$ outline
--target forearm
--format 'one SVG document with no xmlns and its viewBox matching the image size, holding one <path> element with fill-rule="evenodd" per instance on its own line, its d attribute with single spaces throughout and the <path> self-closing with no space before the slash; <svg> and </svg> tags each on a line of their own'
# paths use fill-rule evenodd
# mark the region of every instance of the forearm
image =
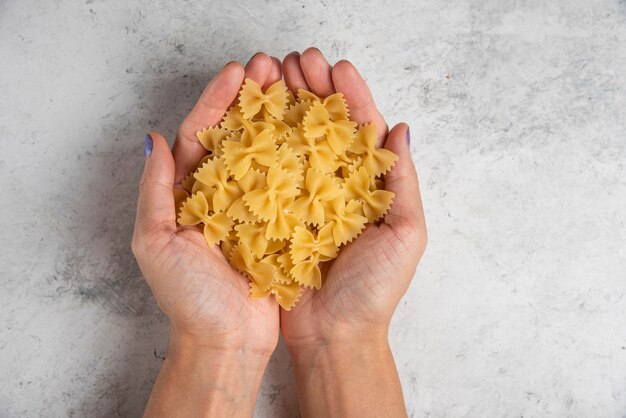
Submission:
<svg viewBox="0 0 626 418">
<path fill-rule="evenodd" d="M 289 347 L 296 373 L 298 397 L 303 417 L 399 417 L 406 416 L 402 390 L 394 360 L 386 338 L 362 342 L 356 341 L 345 341 L 327 344 Z"/>
<path fill-rule="evenodd" d="M 226 350 L 210 347 L 199 346 L 178 335 L 174 330 L 171 334 L 167 358 L 164 362 L 154 387 L 144 414 L 144 418 L 166 417 L 252 417 L 256 398 L 263 373 L 269 360 L 270 353 L 253 351 L 248 349 Z"/>
</svg>

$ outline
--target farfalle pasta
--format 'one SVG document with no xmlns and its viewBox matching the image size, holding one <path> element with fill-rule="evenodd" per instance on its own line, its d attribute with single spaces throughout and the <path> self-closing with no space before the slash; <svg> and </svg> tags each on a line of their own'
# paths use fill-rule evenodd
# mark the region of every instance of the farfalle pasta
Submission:
<svg viewBox="0 0 626 418">
<path fill-rule="evenodd" d="M 298 300 L 304 287 L 319 289 L 323 284 L 321 263 L 330 262 L 340 254 L 341 247 L 356 238 L 368 224 L 382 219 L 391 207 L 394 193 L 384 190 L 383 176 L 392 168 L 398 157 L 390 151 L 376 146 L 376 129 L 372 123 L 360 126 L 349 118 L 349 108 L 340 92 L 322 99 L 309 91 L 299 90 L 296 99 L 288 91 L 282 79 L 264 91 L 252 79 L 246 79 L 236 102 L 225 114 L 218 126 L 212 126 L 197 132 L 197 138 L 208 152 L 195 170 L 182 180 L 183 189 L 174 189 L 174 197 L 179 224 L 185 226 L 201 225 L 208 246 L 218 244 L 231 265 L 250 279 L 250 296 L 258 298 L 273 295 L 283 309 L 290 310 Z"/>
</svg>

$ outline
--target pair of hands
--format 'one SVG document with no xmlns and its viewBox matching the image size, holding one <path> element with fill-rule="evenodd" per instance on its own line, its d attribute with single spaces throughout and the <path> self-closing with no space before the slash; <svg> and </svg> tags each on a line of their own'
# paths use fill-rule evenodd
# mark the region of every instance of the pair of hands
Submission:
<svg viewBox="0 0 626 418">
<path fill-rule="evenodd" d="M 172 332 L 170 347 L 201 347 L 223 353 L 254 353 L 263 363 L 275 349 L 280 330 L 292 355 L 321 346 L 349 344 L 386 344 L 389 322 L 399 301 L 406 291 L 426 246 L 426 230 L 416 171 L 410 156 L 408 125 L 399 124 L 389 131 L 364 80 L 349 61 L 340 61 L 331 67 L 318 49 L 310 48 L 301 54 L 291 52 L 282 62 L 261 52 L 254 55 L 245 67 L 237 62 L 228 63 L 208 85 L 181 126 L 171 152 L 164 137 L 152 131 L 153 149 L 147 160 L 141 184 L 132 248 L 139 265 L 161 308 L 171 320 Z M 265 88 L 283 77 L 292 93 L 305 89 L 324 97 L 336 92 L 342 92 L 349 106 L 352 119 L 359 123 L 374 122 L 378 130 L 378 142 L 399 156 L 399 160 L 385 179 L 386 189 L 396 193 L 393 204 L 383 223 L 369 225 L 360 237 L 346 246 L 327 269 L 323 286 L 319 291 L 305 290 L 300 300 L 291 311 L 282 311 L 272 297 L 256 300 L 249 297 L 248 279 L 230 266 L 218 247 L 207 248 L 202 231 L 177 226 L 172 191 L 206 153 L 196 138 L 196 131 L 218 124 L 227 109 L 235 99 L 246 76 Z"/>
</svg>

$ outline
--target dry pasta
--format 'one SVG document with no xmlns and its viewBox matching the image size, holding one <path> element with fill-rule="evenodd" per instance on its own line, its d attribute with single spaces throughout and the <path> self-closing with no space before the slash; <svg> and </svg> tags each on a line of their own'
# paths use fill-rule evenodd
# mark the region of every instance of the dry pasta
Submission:
<svg viewBox="0 0 626 418">
<path fill-rule="evenodd" d="M 371 123 L 360 126 L 349 118 L 349 109 L 341 93 L 322 98 L 301 89 L 295 99 L 288 91 L 282 79 L 264 91 L 252 79 L 245 79 L 236 104 L 227 111 L 219 125 L 205 128 L 197 133 L 197 138 L 207 151 L 197 168 L 181 181 L 184 190 L 176 188 L 174 195 L 179 224 L 185 226 L 202 225 L 207 246 L 219 244 L 230 264 L 250 279 L 250 295 L 257 298 L 273 295 L 283 309 L 290 310 L 298 300 L 304 287 L 319 289 L 324 283 L 319 263 L 329 262 L 338 256 L 342 246 L 356 238 L 369 223 L 381 220 L 390 209 L 395 194 L 385 190 L 382 176 L 392 168 L 398 157 L 390 151 L 376 146 L 376 127 Z"/>
</svg>

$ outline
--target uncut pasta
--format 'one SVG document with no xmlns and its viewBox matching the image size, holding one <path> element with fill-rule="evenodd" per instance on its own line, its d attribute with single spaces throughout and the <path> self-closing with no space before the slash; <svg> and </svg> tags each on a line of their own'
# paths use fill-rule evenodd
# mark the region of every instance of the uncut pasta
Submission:
<svg viewBox="0 0 626 418">
<path fill-rule="evenodd" d="M 283 309 L 290 310 L 298 300 L 304 287 L 318 289 L 324 284 L 319 265 L 336 258 L 344 245 L 358 236 L 368 223 L 376 222 L 385 216 L 392 204 L 394 194 L 384 189 L 383 175 L 392 168 L 398 157 L 390 151 L 376 146 L 376 127 L 371 123 L 360 126 L 349 118 L 349 109 L 341 92 L 322 98 L 300 89 L 296 98 L 291 95 L 282 80 L 271 85 L 265 92 L 252 79 L 246 79 L 235 104 L 226 113 L 218 126 L 209 127 L 197 133 L 198 140 L 208 151 L 195 170 L 182 180 L 183 190 L 174 190 L 179 225 L 202 225 L 205 239 L 209 246 L 218 244 L 231 265 L 250 278 L 251 297 L 264 297 L 272 294 Z"/>
</svg>

